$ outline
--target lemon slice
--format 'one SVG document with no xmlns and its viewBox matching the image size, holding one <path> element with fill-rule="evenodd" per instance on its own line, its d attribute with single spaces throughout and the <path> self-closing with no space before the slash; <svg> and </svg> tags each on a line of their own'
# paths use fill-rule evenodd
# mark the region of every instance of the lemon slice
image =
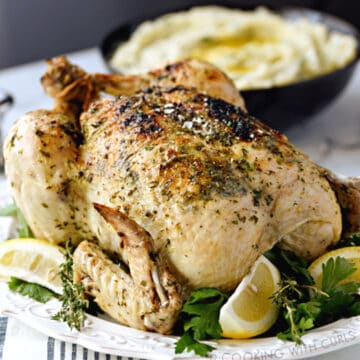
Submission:
<svg viewBox="0 0 360 360">
<path fill-rule="evenodd" d="M 322 281 L 322 265 L 324 264 L 331 258 L 342 257 L 353 263 L 357 270 L 341 282 L 344 283 L 352 281 L 360 282 L 360 247 L 356 246 L 351 247 L 346 247 L 331 251 L 326 253 L 318 258 L 310 265 L 308 269 L 314 280 L 317 286 L 321 287 Z"/>
<path fill-rule="evenodd" d="M 222 336 L 224 337 L 240 339 L 245 338 L 249 338 L 265 332 L 274 324 L 278 316 L 278 308 L 270 298 L 279 288 L 280 274 L 277 268 L 268 260 L 262 255 L 254 264 L 249 274 L 245 276 L 232 295 L 220 310 L 219 321 L 222 328 Z"/>
<path fill-rule="evenodd" d="M 27 238 L 8 240 L 0 243 L 0 280 L 7 281 L 13 276 L 29 282 L 37 283 L 52 290 L 57 293 L 62 294 L 62 285 L 59 273 L 59 266 L 64 260 L 63 248 L 51 244 L 43 240 Z"/>
</svg>

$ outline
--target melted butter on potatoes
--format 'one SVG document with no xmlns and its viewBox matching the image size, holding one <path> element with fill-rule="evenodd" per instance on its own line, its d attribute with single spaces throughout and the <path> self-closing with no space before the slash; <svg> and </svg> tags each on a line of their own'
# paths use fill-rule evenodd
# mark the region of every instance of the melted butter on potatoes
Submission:
<svg viewBox="0 0 360 360">
<path fill-rule="evenodd" d="M 172 13 L 160 17 L 153 21 L 148 21 L 141 24 L 133 34 L 129 41 L 120 45 L 114 54 L 110 64 L 119 71 L 126 74 L 144 72 L 167 63 L 187 58 L 194 58 L 211 62 L 227 73 L 234 81 L 238 89 L 243 90 L 279 86 L 318 76 L 343 67 L 355 58 L 356 52 L 356 41 L 354 37 L 336 32 L 331 32 L 322 24 L 310 22 L 304 19 L 289 22 L 262 7 L 252 11 L 245 11 L 213 6 L 206 7 L 196 7 L 187 11 Z"/>
</svg>

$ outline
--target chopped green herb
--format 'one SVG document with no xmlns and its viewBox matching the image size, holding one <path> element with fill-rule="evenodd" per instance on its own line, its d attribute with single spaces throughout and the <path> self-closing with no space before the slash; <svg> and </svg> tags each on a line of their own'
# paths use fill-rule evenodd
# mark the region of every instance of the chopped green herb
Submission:
<svg viewBox="0 0 360 360">
<path fill-rule="evenodd" d="M 261 197 L 262 197 L 262 190 L 260 189 L 254 189 L 253 192 L 254 195 L 253 200 L 255 206 L 259 206 Z"/>
<path fill-rule="evenodd" d="M 265 198 L 266 205 L 268 206 L 273 202 L 273 198 L 269 193 Z"/>
<path fill-rule="evenodd" d="M 256 215 L 252 215 L 249 219 L 249 221 L 251 221 L 255 224 L 257 224 L 259 219 L 258 218 Z"/>
</svg>

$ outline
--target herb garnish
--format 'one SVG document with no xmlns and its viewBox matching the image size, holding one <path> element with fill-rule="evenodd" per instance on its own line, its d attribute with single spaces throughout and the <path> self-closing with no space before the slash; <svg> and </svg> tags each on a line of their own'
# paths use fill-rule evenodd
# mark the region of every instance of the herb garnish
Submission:
<svg viewBox="0 0 360 360">
<path fill-rule="evenodd" d="M 212 346 L 199 342 L 202 340 L 209 339 L 217 339 L 221 338 L 222 330 L 218 320 L 220 310 L 221 306 L 225 303 L 229 296 L 214 288 L 202 288 L 192 292 L 189 300 L 184 303 L 182 310 L 182 314 L 184 315 L 183 324 L 184 333 L 178 341 L 176 342 L 175 353 L 181 353 L 185 351 L 192 351 L 201 356 L 205 356 L 214 349 Z"/>
<path fill-rule="evenodd" d="M 60 296 L 51 290 L 38 284 L 25 281 L 21 279 L 15 277 L 11 277 L 8 283 L 8 287 L 13 291 L 25 296 L 29 297 L 39 302 L 43 303 L 47 302 L 53 298 L 59 298 Z"/>
<path fill-rule="evenodd" d="M 62 306 L 60 311 L 52 317 L 52 319 L 66 322 L 71 329 L 75 328 L 75 329 L 79 330 L 83 327 L 86 316 L 85 310 L 89 307 L 89 303 L 87 299 L 85 299 L 84 291 L 82 283 L 73 284 L 73 259 L 72 254 L 74 249 L 71 246 L 69 240 L 66 245 L 65 260 L 60 266 L 60 276 L 63 286 L 63 295 L 61 296 Z"/>
<path fill-rule="evenodd" d="M 309 264 L 306 260 L 299 258 L 293 254 L 284 250 L 276 246 L 274 248 L 264 254 L 279 270 L 283 278 L 288 279 L 296 280 L 299 284 L 313 285 L 314 281 L 312 277 L 307 268 Z"/>
<path fill-rule="evenodd" d="M 348 276 L 354 273 L 357 270 L 353 264 L 342 257 L 330 258 L 326 263 L 322 265 L 322 283 L 320 288 L 314 285 L 314 281 L 308 271 L 306 262 L 293 256 L 291 258 L 282 250 L 277 249 L 266 254 L 271 259 L 275 252 L 278 255 L 277 262 L 283 260 L 283 267 L 293 266 L 292 271 L 292 277 L 288 277 L 289 271 L 282 272 L 283 278 L 279 289 L 273 296 L 273 301 L 281 308 L 281 313 L 277 325 L 281 329 L 276 335 L 281 339 L 294 341 L 298 344 L 302 343 L 301 336 L 311 329 L 331 322 L 341 318 L 344 318 L 356 315 L 360 315 L 360 303 L 358 293 L 360 287 L 360 283 L 354 282 L 344 282 Z"/>
</svg>

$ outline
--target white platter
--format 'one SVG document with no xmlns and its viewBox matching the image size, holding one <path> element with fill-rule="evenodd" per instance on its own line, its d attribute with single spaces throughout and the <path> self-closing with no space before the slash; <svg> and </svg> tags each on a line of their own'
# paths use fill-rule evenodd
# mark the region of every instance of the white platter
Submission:
<svg viewBox="0 0 360 360">
<path fill-rule="evenodd" d="M 192 359 L 202 359 L 191 354 L 174 355 L 174 345 L 177 338 L 173 336 L 168 336 L 132 329 L 101 318 L 88 315 L 85 325 L 81 332 L 70 331 L 66 324 L 51 320 L 51 316 L 58 311 L 60 304 L 57 300 L 52 300 L 44 305 L 10 291 L 5 283 L 0 283 L 0 313 L 17 318 L 33 328 L 47 335 L 60 340 L 78 344 L 95 351 L 116 355 L 155 360 Z M 218 349 L 210 354 L 210 358 L 214 360 L 291 359 L 301 359 L 326 353 L 346 347 L 360 342 L 360 316 L 347 319 L 343 319 L 312 331 L 303 337 L 304 344 L 298 345 L 291 342 L 285 342 L 273 337 L 248 340 L 225 340 L 207 342 Z"/>
<path fill-rule="evenodd" d="M 79 332 L 70 330 L 66 324 L 50 319 L 60 308 L 60 303 L 56 300 L 52 300 L 45 304 L 40 303 L 10 291 L 6 283 L 0 283 L 0 314 L 13 317 L 23 322 L 42 333 L 60 340 L 77 344 L 92 350 L 109 354 L 152 360 L 204 359 L 189 353 L 178 355 L 174 354 L 174 347 L 177 337 L 173 336 L 166 336 L 154 333 L 137 330 L 115 323 L 108 318 L 101 318 L 88 315 L 83 329 Z M 303 336 L 303 345 L 297 345 L 291 342 L 285 342 L 273 337 L 245 340 L 230 340 L 212 341 L 206 342 L 217 349 L 210 354 L 212 360 L 235 360 L 302 359 L 327 353 L 360 343 L 360 316 L 344 319 L 314 330 Z M 13 234 L 15 225 L 11 218 L 0 217 L 0 242 Z M 0 207 L 12 201 L 4 181 L 0 180 Z"/>
</svg>

